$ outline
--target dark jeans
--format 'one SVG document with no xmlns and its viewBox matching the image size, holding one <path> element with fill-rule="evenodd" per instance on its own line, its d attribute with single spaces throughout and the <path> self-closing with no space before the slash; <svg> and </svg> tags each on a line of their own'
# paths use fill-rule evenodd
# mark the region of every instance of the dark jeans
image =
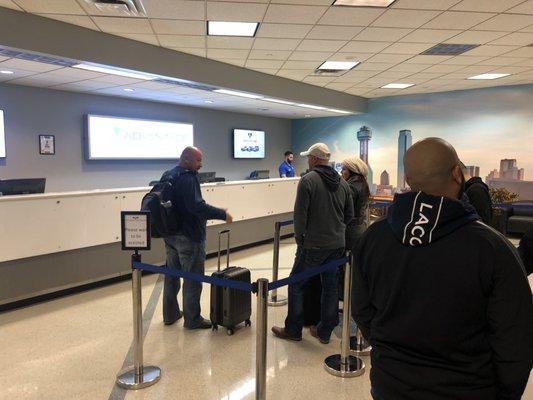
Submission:
<svg viewBox="0 0 533 400">
<path fill-rule="evenodd" d="M 331 333 L 338 323 L 338 300 L 337 283 L 338 271 L 336 269 L 321 274 L 322 291 L 321 300 L 321 319 L 317 326 L 317 332 L 320 338 L 324 340 L 329 340 Z M 303 287 L 306 281 L 301 281 L 288 286 L 288 313 L 285 323 L 285 329 L 287 334 L 293 337 L 301 337 L 302 330 L 304 322 L 304 296 Z M 291 276 L 315 267 L 320 266 L 336 259 L 342 258 L 344 254 L 344 248 L 327 250 L 311 249 L 305 249 L 299 246 L 297 250 L 294 264 L 291 272 Z"/>
<path fill-rule="evenodd" d="M 167 268 L 174 268 L 196 273 L 204 274 L 205 250 L 205 242 L 198 243 L 192 241 L 183 235 L 177 235 L 165 239 L 165 244 L 167 260 Z M 183 304 L 184 326 L 187 328 L 195 328 L 203 321 L 201 316 L 200 301 L 202 289 L 202 283 L 188 280 L 184 280 L 183 291 Z M 176 320 L 180 312 L 177 296 L 181 286 L 180 279 L 165 275 L 163 298 L 163 318 L 165 322 L 170 323 Z"/>
<path fill-rule="evenodd" d="M 386 400 L 378 394 L 374 388 L 371 388 L 371 394 L 374 400 Z"/>
</svg>

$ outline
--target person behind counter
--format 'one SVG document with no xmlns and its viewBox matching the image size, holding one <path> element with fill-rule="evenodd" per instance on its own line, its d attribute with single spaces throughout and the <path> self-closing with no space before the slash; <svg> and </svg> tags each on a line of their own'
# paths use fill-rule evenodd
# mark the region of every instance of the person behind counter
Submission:
<svg viewBox="0 0 533 400">
<path fill-rule="evenodd" d="M 295 177 L 295 169 L 293 165 L 292 164 L 294 157 L 293 152 L 289 151 L 284 152 L 285 160 L 280 164 L 279 168 L 279 172 L 280 178 L 290 178 Z"/>
</svg>

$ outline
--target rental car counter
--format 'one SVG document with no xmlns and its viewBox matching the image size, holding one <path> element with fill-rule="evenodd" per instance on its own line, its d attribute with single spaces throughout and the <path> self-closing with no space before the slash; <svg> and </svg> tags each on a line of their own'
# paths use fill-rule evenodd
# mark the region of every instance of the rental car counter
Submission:
<svg viewBox="0 0 533 400">
<path fill-rule="evenodd" d="M 142 196 L 149 191 L 149 187 L 113 189 L 0 197 L 0 307 L 30 298 L 122 276 L 130 273 L 130 253 L 121 251 L 120 236 L 120 211 L 139 211 Z M 238 247 L 273 239 L 275 221 L 291 220 L 299 177 L 284 179 L 255 180 L 201 184 L 202 194 L 207 203 L 229 210 L 235 222 L 227 226 L 231 229 L 231 247 Z M 143 262 L 162 264 L 166 260 L 163 239 L 152 239 L 152 251 L 142 253 Z M 206 250 L 209 255 L 217 250 L 217 232 L 227 227 L 223 221 L 208 221 Z M 292 233 L 290 226 L 283 233 Z M 270 268 L 271 264 L 260 267 Z"/>
</svg>

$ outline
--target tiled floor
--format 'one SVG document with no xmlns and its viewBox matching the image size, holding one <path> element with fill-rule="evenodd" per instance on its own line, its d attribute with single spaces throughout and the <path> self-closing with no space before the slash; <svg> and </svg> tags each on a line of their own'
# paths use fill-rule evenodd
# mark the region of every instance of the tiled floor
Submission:
<svg viewBox="0 0 533 400">
<path fill-rule="evenodd" d="M 161 311 L 162 281 L 156 275 L 143 278 L 144 327 L 147 333 L 144 346 L 145 363 L 160 366 L 163 372 L 160 382 L 149 388 L 134 392 L 127 392 L 114 385 L 116 373 L 131 362 L 131 337 L 132 333 L 130 284 L 126 282 L 6 313 L 0 314 L 0 341 L 2 348 L 0 359 L 0 399 L 51 399 L 55 400 L 138 399 L 233 400 L 254 399 L 255 305 L 255 298 L 253 303 L 252 327 L 239 329 L 234 336 L 227 336 L 224 330 L 215 331 L 184 331 L 181 322 L 169 327 L 163 325 Z M 330 345 L 321 345 L 305 331 L 303 341 L 299 343 L 279 341 L 268 335 L 267 398 L 272 399 L 310 400 L 322 398 L 370 400 L 368 373 L 358 378 L 342 379 L 331 376 L 324 371 L 322 364 L 325 357 L 339 351 L 340 342 L 334 334 Z M 236 253 L 232 256 L 232 264 L 251 268 L 253 281 L 261 276 L 270 278 L 272 259 L 271 244 Z M 287 276 L 294 254 L 294 243 L 288 239 L 281 246 L 280 277 Z M 269 308 L 268 326 L 282 324 L 286 313 L 286 307 Z M 202 301 L 204 316 L 208 316 L 209 293 L 205 286 Z M 531 379 L 524 400 L 533 400 L 533 383 Z M 207 268 L 212 271 L 217 260 L 207 260 Z"/>
</svg>

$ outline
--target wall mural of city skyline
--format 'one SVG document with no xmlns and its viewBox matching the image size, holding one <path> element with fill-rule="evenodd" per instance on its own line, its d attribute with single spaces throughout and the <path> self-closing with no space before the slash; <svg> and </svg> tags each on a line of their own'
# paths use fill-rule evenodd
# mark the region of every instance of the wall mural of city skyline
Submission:
<svg viewBox="0 0 533 400">
<path fill-rule="evenodd" d="M 360 145 L 365 146 L 365 128 L 359 142 L 357 137 L 362 127 L 368 127 L 371 136 L 368 142 L 368 159 L 372 172 L 373 184 L 379 184 L 381 173 L 387 171 L 393 192 L 403 180 L 398 181 L 398 153 L 406 139 L 406 133 L 400 134 L 402 130 L 410 131 L 413 143 L 427 137 L 440 137 L 451 143 L 456 149 L 462 161 L 468 166 L 479 167 L 479 176 L 485 181 L 489 173 L 492 178 L 499 178 L 501 159 L 516 159 L 516 171 L 504 172 L 505 181 L 493 182 L 493 187 L 504 187 L 513 192 L 520 192 L 521 199 L 533 199 L 533 85 L 522 85 L 439 93 L 391 97 L 370 100 L 368 113 L 350 116 L 293 120 L 292 139 L 293 151 L 297 154 L 317 142 L 324 142 L 330 147 L 333 161 L 340 162 L 343 158 L 360 154 Z M 306 160 L 296 156 L 296 166 L 298 172 L 306 170 Z M 511 182 L 513 177 L 523 182 Z"/>
</svg>

